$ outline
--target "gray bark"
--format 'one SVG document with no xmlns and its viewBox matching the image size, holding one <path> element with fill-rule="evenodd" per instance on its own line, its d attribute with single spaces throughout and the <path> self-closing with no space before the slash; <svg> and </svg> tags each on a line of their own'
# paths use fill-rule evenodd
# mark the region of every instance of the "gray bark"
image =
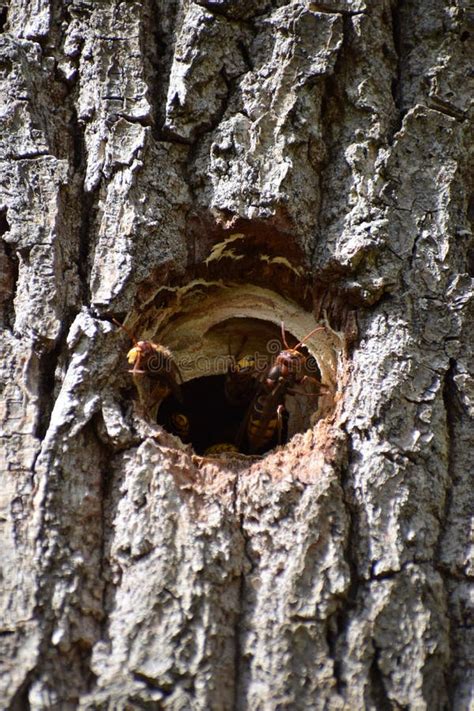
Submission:
<svg viewBox="0 0 474 711">
<path fill-rule="evenodd" d="M 471 178 L 472 19 L 463 0 L 330 0 L 321 3 L 304 0 L 72 0 L 0 1 L 0 252 L 2 427 L 0 694 L 4 709 L 264 709 L 467 709 L 473 705 L 472 413 L 473 409 Z M 112 316 L 127 322 L 137 335 L 169 346 L 187 367 L 186 381 L 203 374 L 197 357 L 227 355 L 226 319 L 246 319 L 257 343 L 256 318 L 276 332 L 281 317 L 297 339 L 319 323 L 327 325 L 308 342 L 327 388 L 305 431 L 263 457 L 202 458 L 145 416 L 126 368 L 127 337 L 109 321 Z"/>
</svg>

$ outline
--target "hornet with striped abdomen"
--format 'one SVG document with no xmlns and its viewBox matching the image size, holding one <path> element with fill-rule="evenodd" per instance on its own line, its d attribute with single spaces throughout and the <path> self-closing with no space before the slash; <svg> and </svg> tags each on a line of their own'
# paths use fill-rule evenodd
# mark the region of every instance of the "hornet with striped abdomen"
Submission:
<svg viewBox="0 0 474 711">
<path fill-rule="evenodd" d="M 133 366 L 129 371 L 132 375 L 142 405 L 149 416 L 154 419 L 160 405 L 170 394 L 179 402 L 183 401 L 181 390 L 182 378 L 180 371 L 174 360 L 172 353 L 166 347 L 147 340 L 138 341 L 124 325 L 113 319 L 116 324 L 127 334 L 134 344 L 127 354 L 128 363 Z"/>
<path fill-rule="evenodd" d="M 288 416 L 285 406 L 285 399 L 287 395 L 301 392 L 294 388 L 309 379 L 318 389 L 324 388 L 319 380 L 305 374 L 304 369 L 308 357 L 303 353 L 299 349 L 309 337 L 319 330 L 324 330 L 323 325 L 314 329 L 291 349 L 286 340 L 284 324 L 281 324 L 282 339 L 285 349 L 278 354 L 274 363 L 263 378 L 250 406 L 246 416 L 237 436 L 237 443 L 244 446 L 250 454 L 261 453 L 269 449 L 275 439 L 280 445 L 283 438 L 283 429 Z"/>
</svg>

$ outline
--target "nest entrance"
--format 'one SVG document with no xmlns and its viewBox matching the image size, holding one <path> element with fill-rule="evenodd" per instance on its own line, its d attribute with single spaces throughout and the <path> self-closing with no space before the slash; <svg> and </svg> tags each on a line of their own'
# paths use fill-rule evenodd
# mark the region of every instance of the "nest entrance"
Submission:
<svg viewBox="0 0 474 711">
<path fill-rule="evenodd" d="M 293 347 L 317 326 L 313 315 L 294 302 L 273 291 L 249 284 L 235 285 L 197 280 L 175 290 L 170 299 L 168 290 L 168 306 L 155 309 L 153 302 L 129 327 L 141 337 L 170 348 L 182 375 L 182 404 L 170 397 L 160 405 L 157 421 L 166 429 L 192 445 L 197 454 L 204 454 L 214 445 L 233 445 L 243 454 L 261 454 L 290 439 L 295 433 L 305 431 L 333 407 L 341 343 L 334 332 L 326 328 L 311 335 L 299 349 L 305 356 L 305 374 L 324 384 L 324 393 L 319 398 L 310 384 L 284 395 L 284 421 L 280 418 L 278 428 L 274 427 L 274 436 L 257 450 L 246 441 L 245 432 L 255 394 L 237 405 L 227 398 L 226 381 L 231 365 L 248 356 L 253 356 L 260 378 L 270 368 L 279 352 L 285 348 L 281 334 L 281 321 L 285 323 L 287 345 Z M 188 421 L 188 432 L 180 431 L 175 420 L 182 414 Z M 258 384 L 255 393 L 264 392 Z"/>
<path fill-rule="evenodd" d="M 179 405 L 174 399 L 162 404 L 158 413 L 158 423 L 191 444 L 197 454 L 218 453 L 220 448 L 247 454 L 261 454 L 285 442 L 296 433 L 304 431 L 311 426 L 311 418 L 318 406 L 318 397 L 311 388 L 301 385 L 296 393 L 288 393 L 284 399 L 284 415 L 275 423 L 271 418 L 277 418 L 277 406 L 271 408 L 271 415 L 260 418 L 260 422 L 266 423 L 273 431 L 266 441 L 255 447 L 250 444 L 246 435 L 250 419 L 255 416 L 255 401 L 259 394 L 264 395 L 262 381 L 274 363 L 276 356 L 285 348 L 280 329 L 275 324 L 254 318 L 246 319 L 232 318 L 212 327 L 207 334 L 207 340 L 213 343 L 212 349 L 222 353 L 214 357 L 201 355 L 197 359 L 202 375 L 186 381 L 182 386 L 183 403 Z M 237 400 L 229 396 L 229 380 L 232 376 L 232 369 L 248 362 L 252 363 L 253 376 L 250 376 L 250 392 L 246 393 L 239 383 Z M 321 374 L 315 358 L 304 345 L 299 348 L 305 357 L 304 375 L 321 380 Z M 189 430 L 183 437 L 173 425 L 169 415 L 174 411 L 184 413 L 189 423 Z M 285 340 L 293 347 L 299 340 L 287 331 Z M 187 360 L 182 358 L 181 367 L 185 378 L 187 367 Z M 194 358 L 190 366 L 195 374 L 196 363 Z"/>
</svg>

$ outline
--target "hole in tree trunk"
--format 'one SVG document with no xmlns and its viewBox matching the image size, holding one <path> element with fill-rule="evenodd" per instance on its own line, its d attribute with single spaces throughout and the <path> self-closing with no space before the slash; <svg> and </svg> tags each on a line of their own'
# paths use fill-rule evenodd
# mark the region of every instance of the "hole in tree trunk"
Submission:
<svg viewBox="0 0 474 711">
<path fill-rule="evenodd" d="M 179 287 L 160 289 L 141 314 L 127 320 L 127 327 L 142 339 L 169 348 L 183 380 L 178 391 L 163 394 L 162 388 L 147 384 L 147 373 L 134 377 L 143 411 L 167 430 L 191 445 L 197 454 L 222 456 L 222 449 L 248 455 L 262 454 L 311 427 L 333 409 L 343 338 L 326 324 L 316 322 L 314 315 L 292 300 L 272 290 L 249 284 L 207 282 L 199 279 Z M 277 360 L 282 351 L 291 351 L 297 345 L 298 374 L 293 361 L 288 367 Z M 285 340 L 281 332 L 281 322 L 285 324 Z"/>
<path fill-rule="evenodd" d="M 310 427 L 312 414 L 318 409 L 318 392 L 314 384 L 320 381 L 321 374 L 315 358 L 303 345 L 299 348 L 303 364 L 298 377 L 305 380 L 293 389 L 280 385 L 281 394 L 274 396 L 274 387 L 266 387 L 266 377 L 274 364 L 276 356 L 285 349 L 280 330 L 273 324 L 255 319 L 229 319 L 214 327 L 208 336 L 228 345 L 228 352 L 214 358 L 199 357 L 203 374 L 184 383 L 181 388 L 183 402 L 179 403 L 172 394 L 160 405 L 157 420 L 167 430 L 179 436 L 185 442 L 190 442 L 197 454 L 222 454 L 236 451 L 246 454 L 261 454 L 286 441 L 289 437 Z M 297 344 L 298 339 L 286 333 L 286 341 L 290 347 Z M 224 366 L 224 374 L 208 374 L 222 371 Z"/>
</svg>

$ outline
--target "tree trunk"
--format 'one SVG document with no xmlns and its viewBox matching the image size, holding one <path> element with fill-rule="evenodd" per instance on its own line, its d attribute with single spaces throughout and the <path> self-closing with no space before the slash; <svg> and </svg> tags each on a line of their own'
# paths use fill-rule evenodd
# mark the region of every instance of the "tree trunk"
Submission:
<svg viewBox="0 0 474 711">
<path fill-rule="evenodd" d="M 169 710 L 398 709 L 467 709 L 474 701 L 472 667 L 472 450 L 472 247 L 469 243 L 470 140 L 469 15 L 462 0 L 142 0 L 3 0 L 0 4 L 1 149 L 0 198 L 2 449 L 1 696 L 4 709 L 165 709 Z M 266 352 L 266 365 L 278 351 L 282 318 L 291 346 L 321 325 L 298 349 L 323 383 L 318 393 L 288 392 L 288 440 L 264 453 L 238 444 L 239 453 L 205 454 L 206 446 L 225 440 L 221 414 L 210 405 L 222 392 L 229 356 Z M 142 377 L 127 372 L 128 336 L 112 322 L 113 317 L 137 337 L 170 348 L 184 383 L 175 382 L 201 432 L 186 443 L 155 421 L 164 411 L 148 370 Z M 247 437 L 251 399 L 233 423 L 235 442 Z"/>
</svg>

